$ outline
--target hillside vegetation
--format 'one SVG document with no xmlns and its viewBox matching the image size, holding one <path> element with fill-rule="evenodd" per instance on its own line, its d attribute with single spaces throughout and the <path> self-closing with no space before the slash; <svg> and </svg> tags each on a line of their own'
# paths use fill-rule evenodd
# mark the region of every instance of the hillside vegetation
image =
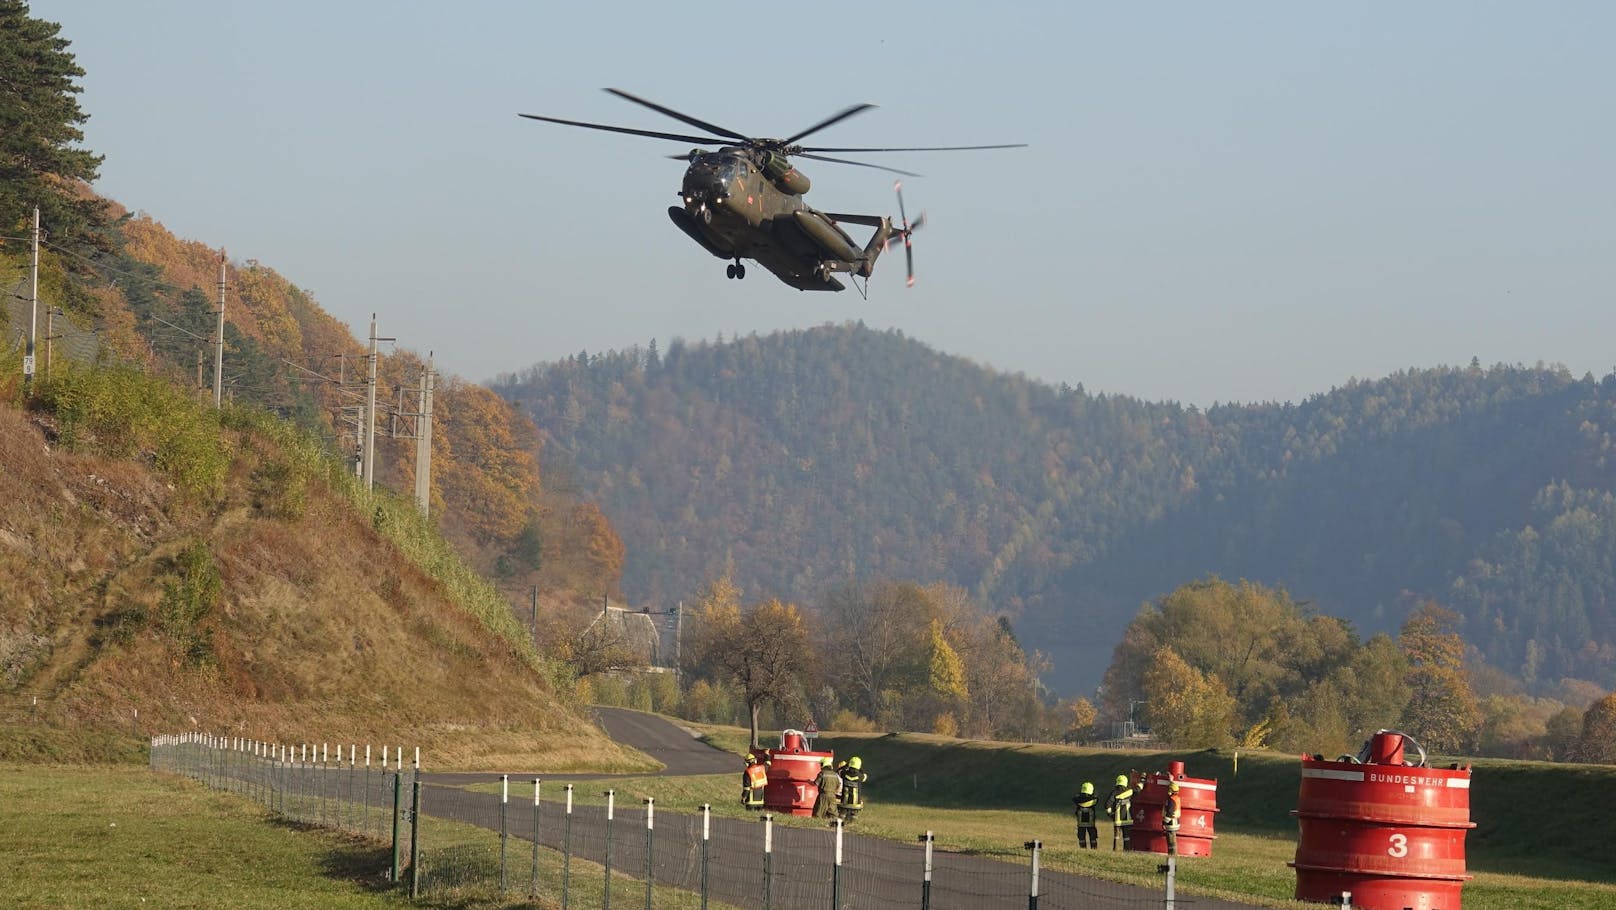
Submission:
<svg viewBox="0 0 1616 910">
<path fill-rule="evenodd" d="M 0 404 L 0 591 L 0 676 L 10 722 L 0 742 L 0 758 L 106 759 L 124 756 L 138 734 L 196 729 L 281 742 L 345 741 L 422 747 L 428 767 L 645 767 L 612 745 L 555 690 L 565 675 L 536 654 L 499 593 L 473 574 L 408 502 L 384 492 L 369 496 L 313 439 L 262 413 L 236 407 L 217 412 L 163 381 L 128 369 L 70 370 L 37 388 L 31 411 Z"/>
<path fill-rule="evenodd" d="M 368 348 L 303 290 L 273 269 L 254 260 L 238 263 L 200 242 L 180 239 L 147 215 L 130 215 L 110 200 L 98 200 L 112 218 L 101 239 L 115 248 L 107 251 L 48 242 L 41 251 L 41 305 L 60 306 L 71 337 L 93 338 L 93 360 L 129 364 L 211 392 L 220 274 L 223 265 L 225 318 L 224 393 L 233 403 L 261 407 L 288 418 L 321 437 L 331 451 L 357 459 L 359 405 L 363 404 Z M 622 554 L 616 535 L 592 504 L 543 484 L 538 435 L 529 421 L 484 387 L 440 373 L 434 395 L 431 509 L 443 530 L 469 560 L 517 600 L 536 584 L 562 603 L 617 593 Z M 409 348 L 384 349 L 378 358 L 377 483 L 400 492 L 414 490 L 419 377 L 428 364 Z M 26 259 L 20 247 L 0 244 L 0 278 L 26 276 Z M 63 345 L 56 358 L 58 366 L 83 346 Z"/>
<path fill-rule="evenodd" d="M 1138 607 L 1188 581 L 1214 574 L 1283 588 L 1321 613 L 1345 618 L 1361 633 L 1394 632 L 1413 608 L 1431 599 L 1460 613 L 1464 638 L 1489 662 L 1530 688 L 1573 678 L 1616 687 L 1616 376 L 1577 378 L 1550 367 L 1436 368 L 1348 384 L 1297 404 L 1226 405 L 1205 409 L 1050 386 L 939 353 L 897 332 L 845 326 L 583 355 L 500 378 L 494 388 L 536 420 L 552 461 L 568 464 L 584 493 L 598 498 L 628 547 L 623 586 L 631 598 L 671 603 L 727 569 L 747 592 L 811 602 L 848 580 L 891 578 L 953 584 L 1014 619 L 1017 633 L 1053 659 L 1050 680 L 1065 690 L 1093 687 Z"/>
<path fill-rule="evenodd" d="M 175 237 L 149 216 L 131 213 L 90 189 L 103 157 L 84 147 L 78 66 L 58 25 L 32 16 L 26 3 L 0 0 L 0 384 L 0 710 L 9 722 L 0 754 L 123 757 L 146 731 L 194 728 L 281 740 L 413 740 L 450 762 L 543 754 L 550 765 L 623 762 L 556 694 L 573 694 L 573 672 L 536 655 L 529 631 L 514 622 L 510 600 L 544 587 L 549 606 L 571 608 L 615 592 L 623 548 L 596 506 L 541 484 L 537 433 L 490 390 L 444 375 L 435 380 L 430 518 L 387 490 L 412 490 L 423 403 L 424 362 L 409 352 L 365 348 L 302 289 L 255 260 L 231 261 L 222 250 Z M 361 402 L 377 399 L 374 493 L 351 479 L 359 454 Z M 211 396 L 216 355 L 222 360 L 222 411 L 197 403 Z"/>
</svg>

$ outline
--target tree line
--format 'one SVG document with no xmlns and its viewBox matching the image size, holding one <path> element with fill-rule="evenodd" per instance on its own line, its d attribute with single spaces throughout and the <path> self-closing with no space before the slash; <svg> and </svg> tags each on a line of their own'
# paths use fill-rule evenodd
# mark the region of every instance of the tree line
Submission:
<svg viewBox="0 0 1616 910">
<path fill-rule="evenodd" d="M 1586 684 L 1564 687 L 1553 697 L 1528 695 L 1515 680 L 1488 667 L 1460 633 L 1463 617 L 1432 601 L 1419 604 L 1394 636 L 1382 632 L 1361 640 L 1347 621 L 1322 614 L 1279 589 L 1211 577 L 1186 584 L 1145 607 L 1130 624 L 1107 670 L 1100 703 L 1100 721 L 1137 720 L 1163 741 L 1176 746 L 1267 748 L 1328 756 L 1354 753 L 1376 729 L 1402 729 L 1431 751 L 1531 759 L 1612 761 L 1616 755 L 1609 717 L 1616 698 Z"/>
</svg>

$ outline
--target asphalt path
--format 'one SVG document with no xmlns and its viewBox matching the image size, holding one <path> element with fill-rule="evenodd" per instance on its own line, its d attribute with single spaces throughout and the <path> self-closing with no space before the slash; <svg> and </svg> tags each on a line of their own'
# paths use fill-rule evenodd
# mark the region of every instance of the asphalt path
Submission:
<svg viewBox="0 0 1616 910">
<path fill-rule="evenodd" d="M 650 755 L 665 766 L 662 774 L 675 776 L 711 774 L 733 772 L 739 777 L 743 762 L 740 756 L 716 748 L 700 740 L 691 732 L 661 716 L 623 708 L 597 707 L 595 711 L 603 729 L 614 740 Z"/>
<path fill-rule="evenodd" d="M 422 772 L 421 779 L 425 783 L 449 786 L 463 786 L 476 783 L 497 783 L 506 775 L 513 783 L 538 777 L 545 781 L 608 780 L 662 775 L 675 776 L 703 775 L 734 772 L 738 778 L 744 765 L 741 757 L 706 744 L 693 733 L 661 716 L 625 708 L 595 707 L 594 712 L 597 723 L 612 740 L 643 752 L 663 765 L 662 770 L 613 774 L 595 773 L 553 773 L 531 769 L 516 769 L 506 772 Z"/>
<path fill-rule="evenodd" d="M 804 908 L 921 907 L 923 892 L 932 908 L 1027 907 L 1032 885 L 1030 855 L 1013 860 L 939 850 L 933 852 L 929 884 L 923 846 L 842 832 L 841 850 L 837 851 L 835 830 L 773 825 L 767 852 L 761 819 L 714 818 L 704 840 L 700 816 L 663 810 L 655 814 L 654 834 L 644 806 L 619 805 L 610 819 L 602 806 L 576 806 L 570 815 L 549 796 L 539 808 L 523 798 L 502 806 L 499 795 L 468 792 L 459 785 L 500 779 L 500 774 L 423 774 L 423 813 L 498 830 L 503 826 L 519 839 L 532 840 L 597 863 L 610 859 L 613 870 L 642 879 L 649 873 L 656 883 L 696 892 L 704 881 L 713 900 L 739 907 Z M 662 717 L 625 709 L 599 708 L 596 713 L 604 730 L 616 740 L 651 755 L 667 767 L 660 773 L 684 775 L 736 772 L 738 782 L 741 757 L 704 745 L 688 731 Z M 1145 910 L 1164 906 L 1164 891 L 1041 869 L 1038 907 L 1104 910 Z M 1176 906 L 1185 910 L 1246 910 L 1253 905 L 1215 899 L 1178 897 Z M 511 772 L 513 782 L 536 777 L 549 781 L 646 776 L 633 775 L 560 775 Z M 597 872 L 591 887 L 603 887 Z"/>
</svg>

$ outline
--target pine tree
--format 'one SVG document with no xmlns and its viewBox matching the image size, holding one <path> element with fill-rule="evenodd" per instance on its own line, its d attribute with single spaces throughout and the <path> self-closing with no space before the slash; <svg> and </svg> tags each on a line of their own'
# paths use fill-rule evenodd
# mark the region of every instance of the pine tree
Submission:
<svg viewBox="0 0 1616 910">
<path fill-rule="evenodd" d="M 94 181 L 102 157 L 75 146 L 84 138 L 79 126 L 87 120 L 75 97 L 82 89 L 73 81 L 85 74 L 68 51 L 69 42 L 59 36 L 60 25 L 32 17 L 24 0 L 0 0 L 0 228 L 12 229 L 30 219 L 34 205 L 40 207 L 42 220 L 59 239 L 75 235 L 101 222 L 99 203 L 76 192 L 73 183 Z"/>
</svg>

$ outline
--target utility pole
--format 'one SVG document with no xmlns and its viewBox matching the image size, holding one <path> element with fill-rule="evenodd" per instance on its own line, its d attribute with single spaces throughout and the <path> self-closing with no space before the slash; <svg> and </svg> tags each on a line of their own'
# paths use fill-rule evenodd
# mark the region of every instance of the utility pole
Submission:
<svg viewBox="0 0 1616 910">
<path fill-rule="evenodd" d="M 381 338 L 376 335 L 376 318 L 374 312 L 370 325 L 370 340 L 364 433 L 363 468 L 363 480 L 367 491 L 373 488 L 374 480 L 375 457 L 376 404 L 378 359 L 377 344 L 381 341 L 394 342 L 394 338 Z"/>
<path fill-rule="evenodd" d="M 377 347 L 376 320 L 374 312 L 370 324 L 367 389 L 362 459 L 362 472 L 364 485 L 368 492 L 373 487 L 374 465 L 375 418 L 377 369 Z"/>
<path fill-rule="evenodd" d="M 24 390 L 31 388 L 35 371 L 35 360 L 37 325 L 39 252 L 40 234 L 40 212 L 36 205 L 34 212 L 32 239 L 31 272 L 31 321 L 24 361 Z"/>
<path fill-rule="evenodd" d="M 214 341 L 215 349 L 214 380 L 214 401 L 216 409 L 222 408 L 222 361 L 224 346 L 224 323 L 226 276 L 226 258 L 221 250 L 219 269 L 217 322 L 216 336 Z"/>
<path fill-rule="evenodd" d="M 430 501 L 432 437 L 432 399 L 435 383 L 435 375 L 432 368 L 434 355 L 430 351 L 427 364 L 420 378 L 420 414 L 417 421 L 417 437 L 415 494 L 418 506 L 423 516 L 429 515 Z"/>
</svg>

